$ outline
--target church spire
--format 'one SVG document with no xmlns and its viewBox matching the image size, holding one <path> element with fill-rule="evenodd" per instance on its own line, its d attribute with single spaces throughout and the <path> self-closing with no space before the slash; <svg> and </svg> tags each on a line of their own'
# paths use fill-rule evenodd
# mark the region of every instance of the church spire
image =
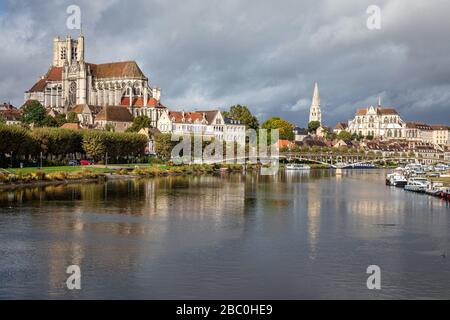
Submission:
<svg viewBox="0 0 450 320">
<path fill-rule="evenodd" d="M 320 102 L 320 98 L 318 84 L 319 83 L 315 82 L 313 95 L 312 102 L 310 109 L 310 111 L 309 122 L 316 121 L 320 122 L 321 124 L 321 117 Z"/>
<path fill-rule="evenodd" d="M 317 80 L 314 85 L 314 89 L 312 102 L 312 106 L 316 106 L 320 107 L 320 98 L 318 86 Z"/>
</svg>

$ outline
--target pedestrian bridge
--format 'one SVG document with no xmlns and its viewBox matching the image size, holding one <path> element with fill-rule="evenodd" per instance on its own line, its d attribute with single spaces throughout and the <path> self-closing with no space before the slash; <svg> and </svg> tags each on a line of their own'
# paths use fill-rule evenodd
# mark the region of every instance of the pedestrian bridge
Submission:
<svg viewBox="0 0 450 320">
<path fill-rule="evenodd" d="M 389 162 L 414 163 L 430 164 L 437 163 L 450 164 L 449 160 L 429 158 L 413 157 L 396 157 L 374 156 L 363 154 L 331 154 L 309 153 L 279 153 L 279 159 L 285 159 L 288 161 L 297 161 L 308 162 L 326 165 L 332 168 L 342 168 L 348 165 L 375 164 L 381 164 Z"/>
</svg>

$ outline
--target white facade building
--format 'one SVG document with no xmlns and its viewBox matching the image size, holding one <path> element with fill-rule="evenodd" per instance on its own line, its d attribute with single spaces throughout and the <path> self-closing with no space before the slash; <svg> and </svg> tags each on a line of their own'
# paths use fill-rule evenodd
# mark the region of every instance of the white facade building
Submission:
<svg viewBox="0 0 450 320">
<path fill-rule="evenodd" d="M 401 139 L 404 135 L 404 123 L 397 111 L 392 108 L 385 108 L 380 106 L 376 107 L 372 106 L 365 108 L 358 109 L 354 119 L 349 121 L 348 126 L 348 131 L 365 137 L 370 136 L 374 138 L 389 139 Z"/>
<path fill-rule="evenodd" d="M 180 135 L 191 134 L 195 134 L 204 136 L 214 138 L 220 141 L 235 141 L 240 144 L 245 144 L 245 125 L 240 124 L 238 121 L 228 118 L 224 118 L 219 110 L 214 110 L 210 111 L 200 111 L 188 112 L 170 111 L 162 115 L 158 122 L 157 129 L 163 133 L 171 133 Z"/>
</svg>

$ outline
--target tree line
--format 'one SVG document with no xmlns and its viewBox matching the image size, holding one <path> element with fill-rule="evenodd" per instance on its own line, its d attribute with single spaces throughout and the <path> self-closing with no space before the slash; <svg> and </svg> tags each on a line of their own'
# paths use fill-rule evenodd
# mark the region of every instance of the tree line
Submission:
<svg viewBox="0 0 450 320">
<path fill-rule="evenodd" d="M 88 155 L 96 160 L 104 159 L 106 152 L 110 158 L 120 158 L 132 156 L 143 156 L 147 143 L 147 137 L 143 135 L 135 133 L 117 133 L 104 131 L 90 130 L 76 130 L 57 128 L 44 127 L 31 130 L 25 127 L 17 126 L 9 126 L 0 124 L 0 163 L 5 163 L 6 159 L 6 155 L 15 157 L 13 159 L 35 160 L 41 157 L 62 159 L 74 157 L 76 155 Z"/>
</svg>

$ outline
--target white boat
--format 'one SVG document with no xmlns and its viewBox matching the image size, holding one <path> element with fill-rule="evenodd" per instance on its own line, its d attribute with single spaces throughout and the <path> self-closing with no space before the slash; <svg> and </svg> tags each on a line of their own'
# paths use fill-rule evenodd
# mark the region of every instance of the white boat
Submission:
<svg viewBox="0 0 450 320">
<path fill-rule="evenodd" d="M 407 181 L 405 175 L 407 174 L 407 170 L 401 167 L 398 167 L 392 172 L 386 175 L 386 185 L 391 185 L 400 187 L 404 187 L 405 186 Z M 395 184 L 394 184 L 397 180 L 398 182 L 399 183 Z"/>
<path fill-rule="evenodd" d="M 402 188 L 406 186 L 408 182 L 408 181 L 405 176 L 401 174 L 396 173 L 390 176 L 390 184 L 391 186 L 400 187 Z"/>
<path fill-rule="evenodd" d="M 417 192 L 424 192 L 428 189 L 429 183 L 429 181 L 425 178 L 415 177 L 409 179 L 405 187 L 405 190 Z"/>
<path fill-rule="evenodd" d="M 311 168 L 310 166 L 302 164 L 289 164 L 287 165 L 286 166 L 286 170 L 310 170 Z"/>
<path fill-rule="evenodd" d="M 428 188 L 425 192 L 426 193 L 430 195 L 436 196 L 437 195 L 443 191 L 446 191 L 446 189 L 443 184 L 444 183 L 431 183 Z"/>
<path fill-rule="evenodd" d="M 449 166 L 444 164 L 438 164 L 435 166 L 435 170 L 438 171 L 445 171 L 450 168 L 449 167 Z"/>
</svg>

